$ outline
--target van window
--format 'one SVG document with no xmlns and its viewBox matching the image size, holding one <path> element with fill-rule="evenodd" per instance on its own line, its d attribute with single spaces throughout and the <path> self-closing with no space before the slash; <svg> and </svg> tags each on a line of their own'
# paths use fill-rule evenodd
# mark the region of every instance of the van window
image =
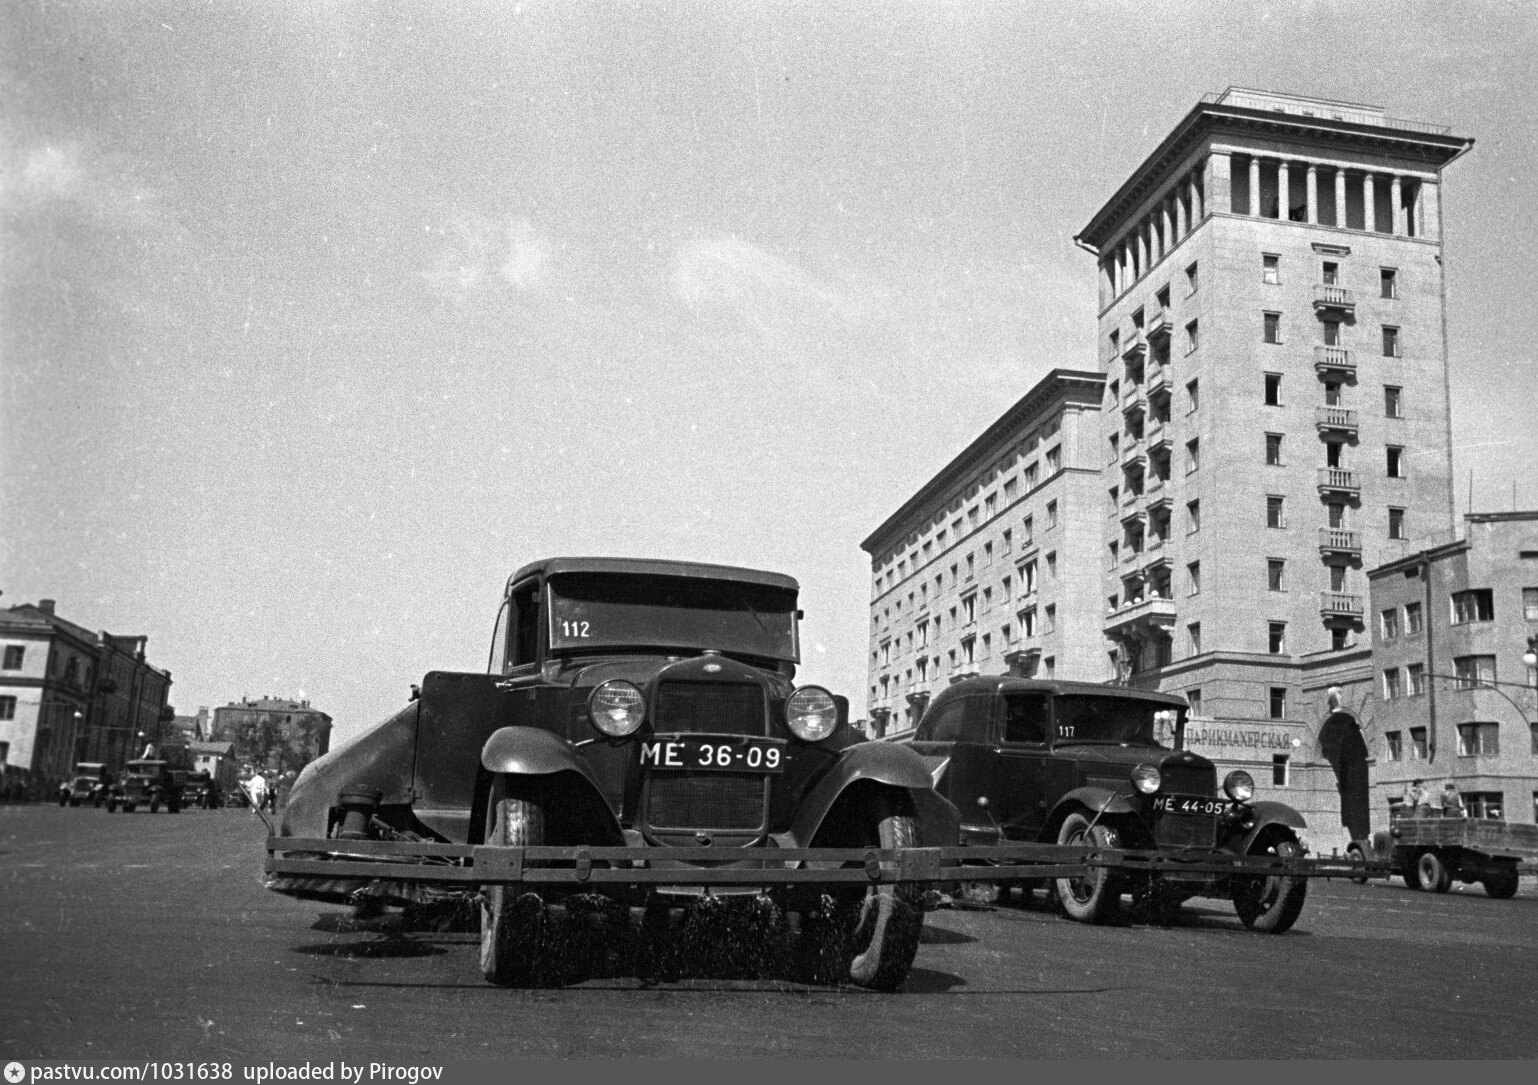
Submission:
<svg viewBox="0 0 1538 1085">
<path fill-rule="evenodd" d="M 935 712 L 927 713 L 915 735 L 915 741 L 940 742 L 954 742 L 961 739 L 963 716 L 966 707 L 967 699 L 959 698 L 942 706 Z"/>
<path fill-rule="evenodd" d="M 1049 715 L 1049 697 L 1042 693 L 1015 693 L 1005 695 L 1004 741 L 1010 743 L 1029 743 L 1042 744 L 1046 742 L 1047 726 Z"/>
</svg>

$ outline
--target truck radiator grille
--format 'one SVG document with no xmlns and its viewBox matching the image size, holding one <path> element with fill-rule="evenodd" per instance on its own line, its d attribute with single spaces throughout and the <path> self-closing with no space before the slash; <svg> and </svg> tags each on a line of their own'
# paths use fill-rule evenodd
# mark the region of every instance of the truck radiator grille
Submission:
<svg viewBox="0 0 1538 1085">
<path fill-rule="evenodd" d="M 661 683 L 657 691 L 657 701 L 652 714 L 652 729 L 659 733 L 712 733 L 742 735 L 765 735 L 767 725 L 763 689 L 760 685 L 677 681 Z"/>
<path fill-rule="evenodd" d="M 1214 847 L 1216 843 L 1216 818 L 1201 816 L 1187 816 L 1171 814 L 1160 817 L 1155 826 L 1155 839 L 1158 846 L 1181 847 Z"/>
<path fill-rule="evenodd" d="M 1216 770 L 1209 766 L 1193 765 L 1160 766 L 1161 780 L 1161 789 L 1164 793 L 1207 797 L 1217 795 Z"/>
<path fill-rule="evenodd" d="M 722 830 L 755 830 L 763 825 L 767 777 L 761 775 L 668 773 L 653 773 L 649 779 L 648 824 L 655 829 Z"/>
</svg>

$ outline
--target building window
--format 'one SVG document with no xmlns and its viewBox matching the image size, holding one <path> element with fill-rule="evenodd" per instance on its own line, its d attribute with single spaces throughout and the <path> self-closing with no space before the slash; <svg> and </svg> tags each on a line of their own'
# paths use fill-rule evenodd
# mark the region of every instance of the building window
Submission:
<svg viewBox="0 0 1538 1085">
<path fill-rule="evenodd" d="M 1263 316 L 1263 341 L 1268 344 L 1280 344 L 1280 323 L 1281 313 L 1265 312 Z"/>
<path fill-rule="evenodd" d="M 1494 685 L 1496 681 L 1496 657 L 1492 655 L 1469 655 L 1454 657 L 1455 689 L 1473 688 L 1483 685 Z"/>
<path fill-rule="evenodd" d="M 1268 466 L 1282 466 L 1282 434 L 1272 433 L 1266 433 L 1265 438 L 1266 446 L 1265 461 Z"/>
<path fill-rule="evenodd" d="M 1002 491 L 1006 502 L 1012 500 L 1016 493 L 1018 488 L 1018 480 L 1012 477 L 1003 484 Z"/>
<path fill-rule="evenodd" d="M 1538 621 L 1538 587 L 1523 587 L 1522 592 L 1524 620 L 1529 622 Z"/>
<path fill-rule="evenodd" d="M 1326 285 L 1339 285 L 1339 266 L 1337 262 L 1329 261 L 1322 262 L 1322 282 Z"/>
<path fill-rule="evenodd" d="M 1275 558 L 1267 558 L 1267 574 L 1268 590 L 1275 592 L 1285 591 L 1284 581 L 1285 567 L 1285 559 Z"/>
<path fill-rule="evenodd" d="M 1335 592 L 1344 592 L 1348 590 L 1347 582 L 1348 578 L 1348 567 L 1341 565 L 1329 565 L 1329 573 L 1330 591 Z"/>
<path fill-rule="evenodd" d="M 1339 321 L 1332 321 L 1326 320 L 1321 322 L 1322 338 L 1325 346 L 1338 347 L 1343 345 L 1340 331 L 1341 325 Z"/>
<path fill-rule="evenodd" d="M 1538 758 L 1538 722 L 1529 723 L 1531 748 L 1531 754 Z"/>
<path fill-rule="evenodd" d="M 1268 701 L 1269 717 L 1273 719 L 1286 719 L 1286 687 L 1270 687 Z"/>
<path fill-rule="evenodd" d="M 1422 632 L 1422 608 L 1419 601 L 1405 604 L 1406 633 L 1410 636 L 1414 636 Z"/>
<path fill-rule="evenodd" d="M 1201 519 L 1200 514 L 1200 500 L 1194 500 L 1187 503 L 1187 533 L 1190 534 L 1199 531 Z"/>
<path fill-rule="evenodd" d="M 1272 759 L 1272 785 L 1276 787 L 1285 787 L 1289 786 L 1290 755 L 1284 754 L 1273 754 Z"/>
<path fill-rule="evenodd" d="M 1388 510 L 1388 537 L 1393 540 L 1403 540 L 1407 539 L 1405 520 L 1406 509 L 1391 507 Z"/>
<path fill-rule="evenodd" d="M 1469 792 L 1463 796 L 1467 817 L 1477 819 L 1504 820 L 1504 792 Z"/>
<path fill-rule="evenodd" d="M 1046 633 L 1051 633 L 1055 631 L 1056 625 L 1056 605 L 1049 605 L 1044 608 L 1043 615 L 1043 631 Z"/>
<path fill-rule="evenodd" d="M 1331 650 L 1338 651 L 1352 647 L 1351 629 L 1333 625 L 1330 629 L 1331 639 Z"/>
<path fill-rule="evenodd" d="M 1284 497 L 1279 495 L 1268 495 L 1266 501 L 1267 527 L 1282 529 L 1286 527 Z"/>
<path fill-rule="evenodd" d="M 993 591 L 991 587 L 984 587 L 982 594 L 983 603 L 982 610 L 987 613 L 992 609 L 993 597 Z"/>
<path fill-rule="evenodd" d="M 1419 696 L 1425 694 L 1425 664 L 1415 663 L 1407 666 L 1407 694 L 1411 696 Z"/>
<path fill-rule="evenodd" d="M 1268 651 L 1272 654 L 1284 654 L 1286 649 L 1285 640 L 1286 622 L 1269 622 L 1268 627 Z"/>
<path fill-rule="evenodd" d="M 1193 352 L 1198 348 L 1199 342 L 1199 322 L 1194 320 L 1185 325 L 1186 339 L 1186 353 L 1189 354 Z"/>
<path fill-rule="evenodd" d="M 8 645 L 4 647 L 3 660 L 3 670 L 20 670 L 23 665 L 25 646 L 19 645 Z"/>
<path fill-rule="evenodd" d="M 967 636 L 961 642 L 961 647 L 964 662 L 969 665 L 975 662 L 976 656 L 975 648 L 976 640 L 975 636 Z"/>
<path fill-rule="evenodd" d="M 1036 560 L 1032 560 L 1019 567 L 1019 571 L 1022 596 L 1028 596 L 1036 592 L 1037 566 Z"/>
<path fill-rule="evenodd" d="M 1187 458 L 1187 474 L 1191 474 L 1198 470 L 1200 461 L 1200 454 L 1199 439 L 1193 439 L 1186 444 Z"/>
<path fill-rule="evenodd" d="M 984 500 L 984 516 L 990 519 L 995 515 L 996 511 L 997 499 L 996 495 L 989 494 Z"/>
<path fill-rule="evenodd" d="M 1383 671 L 1382 678 L 1383 696 L 1384 700 L 1392 700 L 1399 696 L 1399 672 L 1397 668 L 1388 668 Z"/>
<path fill-rule="evenodd" d="M 1340 382 L 1325 381 L 1323 384 L 1325 405 L 1330 406 L 1342 406 L 1341 387 Z"/>
<path fill-rule="evenodd" d="M 1275 373 L 1266 373 L 1264 377 L 1264 401 L 1267 406 L 1277 406 L 1281 405 L 1280 394 L 1282 375 Z"/>
<path fill-rule="evenodd" d="M 1188 624 L 1187 628 L 1188 638 L 1188 654 L 1195 655 L 1201 653 L 1201 624 L 1198 622 Z"/>
<path fill-rule="evenodd" d="M 1037 613 L 1035 608 L 1031 607 L 1021 611 L 1017 616 L 1020 624 L 1021 636 L 1025 638 L 1034 637 L 1037 633 Z"/>
<path fill-rule="evenodd" d="M 1050 681 L 1055 675 L 1055 657 L 1046 657 L 1043 665 L 1044 677 Z"/>
<path fill-rule="evenodd" d="M 1055 499 L 1047 503 L 1046 508 L 1046 525 L 1048 529 L 1056 528 L 1058 521 L 1058 503 Z"/>
<path fill-rule="evenodd" d="M 1459 757 L 1491 757 L 1499 755 L 1499 747 L 1498 724 L 1491 722 L 1476 722 L 1457 725 Z"/>
<path fill-rule="evenodd" d="M 1386 447 L 1386 470 L 1388 478 L 1406 478 L 1405 469 L 1404 447 L 1391 445 Z"/>
<path fill-rule="evenodd" d="M 1060 469 L 1061 463 L 1061 446 L 1055 446 L 1045 452 L 1045 461 L 1048 472 L 1054 472 Z"/>
<path fill-rule="evenodd" d="M 1275 285 L 1279 284 L 1279 255 L 1271 254 L 1262 254 L 1262 283 Z"/>
<path fill-rule="evenodd" d="M 1402 735 L 1400 731 L 1385 732 L 1388 761 L 1401 761 L 1403 757 Z"/>
<path fill-rule="evenodd" d="M 961 602 L 963 616 L 963 620 L 966 624 L 970 624 L 974 622 L 976 617 L 976 594 L 974 593 L 963 598 Z"/>
<path fill-rule="evenodd" d="M 1033 516 L 1026 515 L 1022 522 L 1022 547 L 1028 547 L 1033 542 Z"/>
<path fill-rule="evenodd" d="M 1384 386 L 1384 404 L 1385 416 L 1391 418 L 1403 418 L 1402 388 L 1395 386 Z"/>
<path fill-rule="evenodd" d="M 992 542 L 984 543 L 983 552 L 983 563 L 984 567 L 992 566 L 993 558 L 994 547 Z"/>
<path fill-rule="evenodd" d="M 1001 539 L 1001 553 L 1007 554 L 1011 552 L 1012 546 L 1012 529 L 1006 529 L 1002 532 Z"/>
<path fill-rule="evenodd" d="M 1200 688 L 1191 688 L 1186 691 L 1186 697 L 1189 707 L 1189 716 L 1202 716 L 1202 692 Z"/>
<path fill-rule="evenodd" d="M 1409 731 L 1411 746 L 1411 760 L 1427 760 L 1428 753 L 1427 729 L 1423 727 L 1411 727 Z"/>
<path fill-rule="evenodd" d="M 1186 384 L 1186 388 L 1188 403 L 1188 411 L 1191 412 L 1198 410 L 1200 402 L 1199 380 L 1193 379 Z"/>
<path fill-rule="evenodd" d="M 1199 283 L 1198 274 L 1198 264 L 1193 262 L 1185 271 L 1187 282 L 1188 290 L 1187 297 L 1197 292 Z"/>
<path fill-rule="evenodd" d="M 1393 640 L 1399 636 L 1399 612 L 1397 607 L 1383 610 L 1380 615 L 1381 632 L 1383 640 Z"/>
<path fill-rule="evenodd" d="M 1398 297 L 1397 286 L 1397 270 L 1390 268 L 1380 268 L 1380 297 L 1386 299 L 1394 299 Z"/>
<path fill-rule="evenodd" d="M 1392 358 L 1397 358 L 1401 356 L 1401 348 L 1399 328 L 1385 325 L 1382 329 L 1382 356 Z"/>
<path fill-rule="evenodd" d="M 1117 568 L 1119 557 L 1119 542 L 1113 541 L 1108 544 L 1108 571 L 1113 571 Z"/>
<path fill-rule="evenodd" d="M 15 717 L 15 711 L 17 703 L 17 697 L 8 695 L 0 695 L 0 720 L 13 720 Z"/>
<path fill-rule="evenodd" d="M 1188 579 L 1188 594 L 1192 595 L 1199 594 L 1201 589 L 1201 575 L 1200 562 L 1192 562 L 1187 565 Z"/>
<path fill-rule="evenodd" d="M 1452 624 L 1463 624 L 1479 621 L 1494 621 L 1493 590 L 1487 589 L 1473 589 L 1451 593 Z"/>
<path fill-rule="evenodd" d="M 1056 552 L 1049 552 L 1045 557 L 1046 582 L 1049 584 L 1055 583 L 1057 579 L 1057 557 Z"/>
</svg>

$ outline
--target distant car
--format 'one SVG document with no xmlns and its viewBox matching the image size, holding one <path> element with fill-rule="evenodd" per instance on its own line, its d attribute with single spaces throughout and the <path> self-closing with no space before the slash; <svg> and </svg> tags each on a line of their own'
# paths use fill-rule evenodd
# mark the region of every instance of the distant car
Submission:
<svg viewBox="0 0 1538 1085">
<path fill-rule="evenodd" d="M 800 655 L 796 580 L 782 574 L 722 566 L 640 559 L 560 558 L 528 564 L 510 579 L 502 596 L 487 674 L 430 671 L 411 704 L 364 735 L 307 766 L 291 790 L 269 865 L 268 888 L 302 898 L 344 902 L 368 896 L 396 905 L 420 899 L 423 878 L 439 876 L 481 912 L 481 971 L 491 983 L 524 987 L 564 982 L 569 959 L 541 931 L 602 895 L 608 902 L 593 919 L 642 913 L 641 930 L 666 929 L 675 916 L 730 899 L 801 921 L 798 930 L 816 943 L 829 979 L 889 991 L 907 976 L 921 939 L 923 890 L 920 878 L 884 877 L 870 851 L 851 870 L 850 850 L 879 848 L 903 857 L 918 846 L 954 846 L 957 822 L 913 750 L 868 740 L 847 723 L 847 702 L 794 677 Z M 556 853 L 529 866 L 603 868 L 603 886 L 489 882 L 466 894 L 464 868 L 444 860 L 452 854 L 501 873 L 528 846 Z M 415 871 L 379 850 L 415 845 L 436 849 Z M 604 927 L 620 939 L 630 933 L 617 918 Z M 624 858 L 591 858 L 592 852 L 614 849 Z M 812 857 L 778 859 L 786 848 Z"/>
<path fill-rule="evenodd" d="M 216 809 L 223 805 L 223 799 L 217 782 L 207 770 L 189 772 L 182 786 L 182 806 L 189 808 Z"/>
<path fill-rule="evenodd" d="M 163 805 L 169 813 L 179 813 L 182 805 L 181 788 L 174 771 L 166 761 L 157 759 L 140 759 L 126 763 L 121 779 L 110 787 L 106 801 L 108 812 L 114 812 L 120 807 L 125 812 L 133 812 L 139 805 L 145 805 L 151 813 L 157 812 Z"/>
<path fill-rule="evenodd" d="M 1180 857 L 1244 855 L 1303 856 L 1305 819 L 1283 803 L 1253 800 L 1254 782 L 1246 771 L 1229 772 L 1219 790 L 1214 763 L 1202 756 L 1158 743 L 1161 730 L 1178 744 L 1188 709 L 1184 698 L 1118 686 L 991 676 L 960 680 L 937 693 L 914 733 L 910 746 L 930 764 L 938 791 L 960 810 L 962 843 L 986 845 L 1028 841 L 1156 851 Z M 1128 874 L 1102 867 L 1079 877 L 1055 879 L 1051 888 L 1068 917 L 1087 922 L 1106 922 L 1119 910 L 1122 894 L 1131 894 L 1156 916 L 1167 920 L 1185 899 L 1201 895 L 1230 899 L 1245 926 L 1276 934 L 1292 928 L 1306 900 L 1307 877 L 1265 877 L 1182 873 Z"/>
<path fill-rule="evenodd" d="M 99 807 L 104 804 L 111 776 L 102 762 L 78 762 L 75 767 L 75 777 L 60 785 L 59 798 L 60 806 L 74 807 L 87 802 Z"/>
</svg>

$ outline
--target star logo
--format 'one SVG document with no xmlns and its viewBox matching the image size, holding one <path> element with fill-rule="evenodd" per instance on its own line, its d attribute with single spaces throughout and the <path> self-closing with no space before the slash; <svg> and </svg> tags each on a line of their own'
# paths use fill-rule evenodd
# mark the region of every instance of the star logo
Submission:
<svg viewBox="0 0 1538 1085">
<path fill-rule="evenodd" d="M 26 1073 L 24 1066 L 18 1062 L 13 1061 L 6 1064 L 4 1072 L 5 1080 L 12 1085 L 17 1085 L 25 1079 Z"/>
</svg>

